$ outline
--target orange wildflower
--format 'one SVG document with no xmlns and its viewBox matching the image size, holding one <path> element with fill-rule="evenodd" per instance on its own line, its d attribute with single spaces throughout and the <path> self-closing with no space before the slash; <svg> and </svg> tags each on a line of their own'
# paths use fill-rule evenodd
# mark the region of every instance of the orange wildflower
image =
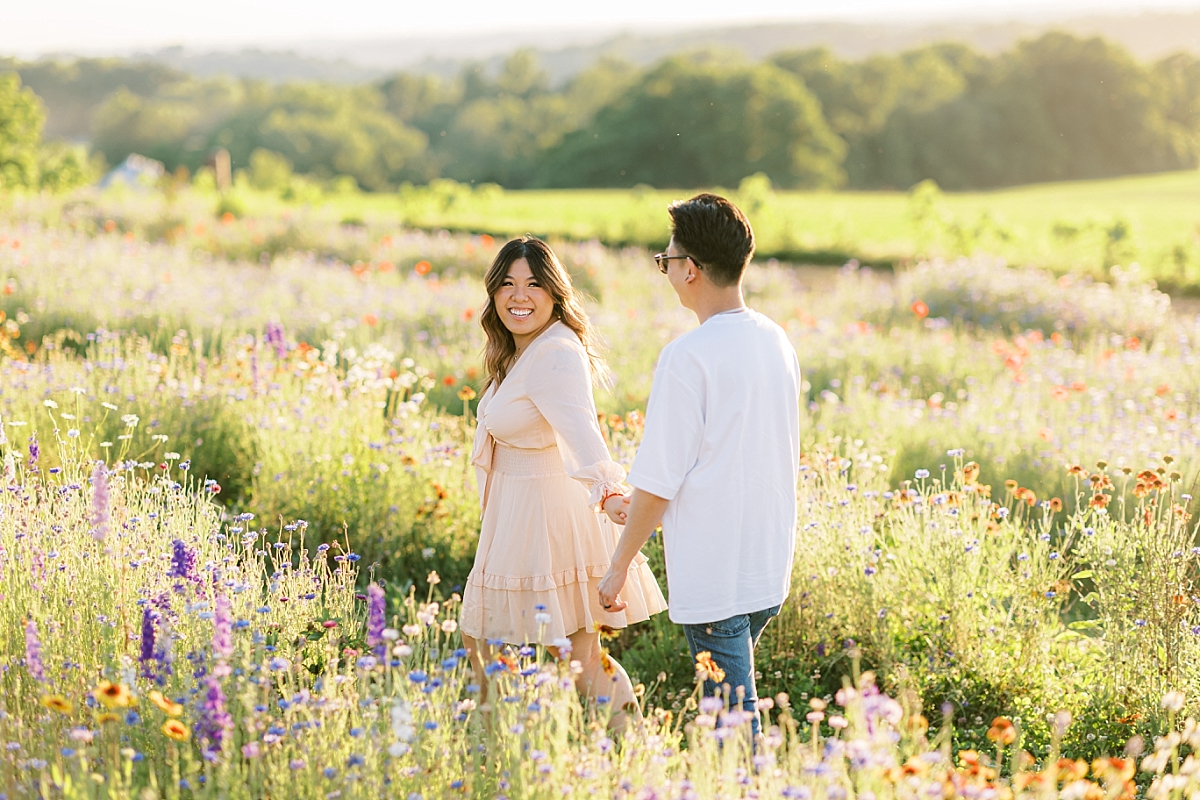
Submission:
<svg viewBox="0 0 1200 800">
<path fill-rule="evenodd" d="M 1030 772 L 1022 772 L 1013 776 L 1013 788 L 1018 791 L 1022 791 L 1032 786 L 1037 787 L 1044 784 L 1044 779 L 1042 773 Z"/>
<path fill-rule="evenodd" d="M 1012 744 L 1016 738 L 1016 731 L 1015 727 L 1011 721 L 1005 717 L 996 717 L 993 721 L 987 733 L 987 738 L 997 744 L 1006 746 Z"/>
<path fill-rule="evenodd" d="M 1086 777 L 1089 767 L 1088 763 L 1084 759 L 1077 760 L 1066 758 L 1060 758 L 1056 766 L 1058 778 L 1062 783 L 1068 783 Z"/>
<path fill-rule="evenodd" d="M 972 461 L 963 466 L 963 483 L 969 485 L 977 482 L 980 472 L 980 467 L 976 462 Z"/>
<path fill-rule="evenodd" d="M 1102 493 L 1095 493 L 1088 504 L 1094 509 L 1103 509 L 1107 507 L 1111 499 L 1109 495 Z"/>
<path fill-rule="evenodd" d="M 1054 513 L 1060 513 L 1063 509 L 1063 503 L 1060 498 L 1054 497 L 1049 501 L 1049 505 L 1050 511 Z"/>
<path fill-rule="evenodd" d="M 161 730 L 167 737 L 180 742 L 188 740 L 190 734 L 187 728 L 183 723 L 176 719 L 169 719 L 162 725 Z"/>
<path fill-rule="evenodd" d="M 43 696 L 39 702 L 48 709 L 64 715 L 74 712 L 74 707 L 72 703 L 62 695 L 55 694 Z"/>
<path fill-rule="evenodd" d="M 147 694 L 152 703 L 169 716 L 175 717 L 183 713 L 183 707 L 180 703 L 175 702 L 164 696 L 162 692 L 157 690 L 153 690 Z"/>
<path fill-rule="evenodd" d="M 427 261 L 423 260 L 416 263 L 414 270 L 418 276 L 423 276 L 428 275 L 432 269 L 432 265 Z"/>
<path fill-rule="evenodd" d="M 915 316 L 920 320 L 926 318 L 930 312 L 926 303 L 918 299 L 911 304 L 910 309 Z"/>
<path fill-rule="evenodd" d="M 594 629 L 600 636 L 601 640 L 614 640 L 619 637 L 619 632 L 611 626 L 599 623 L 595 623 Z"/>
<path fill-rule="evenodd" d="M 1135 762 L 1131 759 L 1107 757 L 1101 757 L 1092 762 L 1093 774 L 1110 782 L 1123 782 L 1132 778 L 1135 773 Z"/>
<path fill-rule="evenodd" d="M 1052 387 L 1050 391 L 1051 397 L 1056 400 L 1064 401 L 1069 398 L 1070 392 L 1065 386 L 1057 385 Z"/>
<path fill-rule="evenodd" d="M 108 708 L 126 707 L 131 704 L 132 696 L 128 688 L 122 684 L 116 684 L 106 680 L 101 682 L 92 692 L 96 699 Z"/>
<path fill-rule="evenodd" d="M 601 654 L 601 665 L 604 672 L 611 677 L 615 675 L 616 671 L 615 664 L 609 656 L 607 651 L 605 649 Z"/>
<path fill-rule="evenodd" d="M 702 651 L 696 655 L 695 661 L 697 680 L 705 680 L 710 679 L 716 683 L 719 683 L 725 679 L 725 672 L 715 663 L 710 652 L 706 651 Z"/>
</svg>

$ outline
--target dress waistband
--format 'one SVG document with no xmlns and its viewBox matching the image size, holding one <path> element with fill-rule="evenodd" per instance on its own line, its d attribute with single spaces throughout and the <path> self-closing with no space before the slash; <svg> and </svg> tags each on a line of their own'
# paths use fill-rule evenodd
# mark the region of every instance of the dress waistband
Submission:
<svg viewBox="0 0 1200 800">
<path fill-rule="evenodd" d="M 565 467 L 557 446 L 540 449 L 518 448 L 496 442 L 492 465 L 493 471 L 519 477 L 530 477 L 546 475 L 555 475 L 565 473 Z"/>
</svg>

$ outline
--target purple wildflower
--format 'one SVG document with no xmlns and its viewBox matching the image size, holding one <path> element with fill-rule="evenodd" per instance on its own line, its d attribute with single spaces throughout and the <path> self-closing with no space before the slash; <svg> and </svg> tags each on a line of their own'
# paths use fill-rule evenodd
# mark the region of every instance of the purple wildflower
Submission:
<svg viewBox="0 0 1200 800">
<path fill-rule="evenodd" d="M 40 640 L 36 623 L 30 619 L 25 628 L 26 666 L 31 676 L 40 683 L 45 681 L 44 667 L 42 657 Z"/>
<path fill-rule="evenodd" d="M 199 580 L 196 571 L 196 553 L 178 538 L 172 541 L 172 564 L 167 576 L 185 579 L 195 582 Z"/>
<path fill-rule="evenodd" d="M 109 532 L 110 514 L 110 505 L 109 488 L 107 478 L 108 474 L 105 464 L 101 461 L 97 461 L 93 473 L 92 534 L 93 538 L 101 542 L 105 540 Z"/>
<path fill-rule="evenodd" d="M 386 650 L 386 646 L 383 634 L 385 623 L 386 600 L 384 590 L 374 582 L 368 588 L 368 615 L 366 640 L 368 647 L 374 648 L 379 657 L 384 657 Z"/>
<path fill-rule="evenodd" d="M 156 623 L 161 616 L 148 604 L 143 609 L 141 631 L 141 647 L 139 659 L 142 667 L 142 674 L 148 678 L 155 678 L 155 666 L 157 653 L 155 648 L 156 640 Z"/>
<path fill-rule="evenodd" d="M 278 323 L 271 321 L 266 324 L 265 328 L 264 343 L 273 347 L 277 358 L 282 359 L 286 356 L 287 350 L 283 326 Z"/>
<path fill-rule="evenodd" d="M 215 676 L 209 675 L 204 682 L 205 690 L 199 710 L 199 718 L 196 724 L 196 733 L 204 748 L 213 751 L 221 751 L 223 741 L 234 726 L 233 718 L 226 708 L 225 696 L 219 680 Z"/>
<path fill-rule="evenodd" d="M 36 433 L 30 435 L 28 448 L 29 454 L 29 467 L 32 471 L 36 471 L 38 462 L 40 455 L 40 449 L 37 438 Z"/>
<path fill-rule="evenodd" d="M 159 685 L 164 685 L 167 677 L 173 674 L 173 661 L 171 625 L 169 618 L 161 614 L 156 614 L 155 619 L 159 627 L 152 656 L 155 663 L 156 674 L 155 679 Z"/>
<path fill-rule="evenodd" d="M 227 660 L 233 656 L 232 619 L 231 603 L 225 594 L 220 594 L 215 598 L 214 629 L 212 640 L 212 649 L 214 654 L 218 659 Z"/>
</svg>

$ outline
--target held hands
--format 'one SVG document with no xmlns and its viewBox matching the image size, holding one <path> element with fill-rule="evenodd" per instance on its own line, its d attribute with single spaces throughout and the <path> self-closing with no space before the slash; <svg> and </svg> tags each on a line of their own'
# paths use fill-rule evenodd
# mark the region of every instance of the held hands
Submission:
<svg viewBox="0 0 1200 800">
<path fill-rule="evenodd" d="M 627 516 L 631 501 L 631 495 L 617 495 L 610 496 L 604 503 L 602 508 L 605 513 L 614 524 L 621 525 L 626 524 Z"/>
<path fill-rule="evenodd" d="M 628 567 L 621 569 L 618 564 L 613 564 L 599 584 L 598 593 L 601 607 L 610 612 L 618 612 L 627 608 L 627 603 L 618 596 L 626 581 Z"/>
</svg>

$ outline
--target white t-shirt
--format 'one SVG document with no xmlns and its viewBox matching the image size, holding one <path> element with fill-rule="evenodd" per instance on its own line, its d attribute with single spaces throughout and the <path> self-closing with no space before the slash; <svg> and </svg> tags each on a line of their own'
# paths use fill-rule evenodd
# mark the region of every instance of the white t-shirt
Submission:
<svg viewBox="0 0 1200 800">
<path fill-rule="evenodd" d="M 663 525 L 671 620 L 680 624 L 703 624 L 780 605 L 789 592 L 795 539 L 799 438 L 800 371 L 796 354 L 781 327 L 760 313 L 747 309 L 718 314 L 668 345 L 660 355 L 649 400 L 644 437 L 627 480 L 630 485 L 668 500 Z"/>
</svg>

